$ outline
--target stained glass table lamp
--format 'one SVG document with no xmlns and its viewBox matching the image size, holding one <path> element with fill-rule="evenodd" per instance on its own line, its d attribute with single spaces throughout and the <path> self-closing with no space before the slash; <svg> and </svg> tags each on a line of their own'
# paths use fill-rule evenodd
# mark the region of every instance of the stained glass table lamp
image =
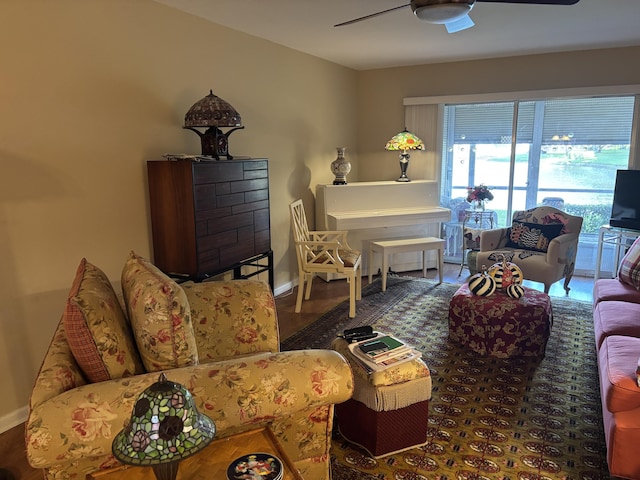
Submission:
<svg viewBox="0 0 640 480">
<path fill-rule="evenodd" d="M 121 463 L 137 466 L 151 466 L 158 480 L 175 480 L 180 461 L 198 452 L 208 445 L 214 437 L 216 429 L 213 421 L 208 417 L 198 412 L 191 394 L 186 388 L 177 383 L 169 381 L 163 373 L 156 382 L 142 392 L 135 403 L 129 424 L 116 436 L 112 444 L 112 452 Z"/>
</svg>

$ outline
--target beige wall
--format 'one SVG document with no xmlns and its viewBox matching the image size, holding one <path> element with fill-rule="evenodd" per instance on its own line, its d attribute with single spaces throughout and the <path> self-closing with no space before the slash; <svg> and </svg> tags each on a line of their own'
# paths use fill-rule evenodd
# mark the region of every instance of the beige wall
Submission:
<svg viewBox="0 0 640 480">
<path fill-rule="evenodd" d="M 152 256 L 144 163 L 165 153 L 199 153 L 198 136 L 180 127 L 187 109 L 211 89 L 241 112 L 246 128 L 230 136 L 230 151 L 237 155 L 264 156 L 270 158 L 272 231 L 277 287 L 295 281 L 295 257 L 289 247 L 288 202 L 302 196 L 312 220 L 315 184 L 332 182 L 329 164 L 336 158 L 335 147 L 345 145 L 354 168 L 348 180 L 390 180 L 398 177 L 397 154 L 383 151 L 385 141 L 404 126 L 403 97 L 597 85 L 640 83 L 639 48 L 470 62 L 357 72 L 223 28 L 148 0 L 57 0 L 3 0 L 0 4 L 0 58 L 3 64 L 0 79 L 0 266 L 0 383 L 5 389 L 0 411 L 0 430 L 21 416 L 36 372 L 61 313 L 77 265 L 83 256 L 103 269 L 116 285 L 126 256 L 132 249 L 143 255 Z M 426 178 L 425 153 L 412 154 L 410 178 Z"/>
<path fill-rule="evenodd" d="M 603 86 L 640 84 L 640 47 L 608 49 L 449 63 L 358 72 L 358 145 L 359 181 L 396 179 L 399 173 L 397 154 L 383 151 L 384 142 L 404 126 L 403 98 L 408 97 L 458 95 Z M 426 153 L 412 153 L 408 176 L 415 179 L 430 178 L 434 169 L 425 163 L 432 157 Z M 433 149 L 434 145 L 427 145 L 427 149 Z"/>
<path fill-rule="evenodd" d="M 24 406 L 49 340 L 62 312 L 77 265 L 83 256 L 100 267 L 118 287 L 121 268 L 130 249 L 149 257 L 151 249 L 145 162 L 167 153 L 200 153 L 197 134 L 181 128 L 187 109 L 211 90 L 239 110 L 246 128 L 230 135 L 231 154 L 270 158 L 272 234 L 278 286 L 294 281 L 295 257 L 289 246 L 288 204 L 297 197 L 304 198 L 312 215 L 314 185 L 333 181 L 329 166 L 336 157 L 336 146 L 346 145 L 355 159 L 355 102 L 356 72 L 198 19 L 149 0 L 56 0 L 3 0 L 0 4 L 0 58 L 2 63 L 0 77 L 0 266 L 0 384 L 5 390 L 0 408 L 0 428 L 14 419 L 16 409 Z"/>
</svg>

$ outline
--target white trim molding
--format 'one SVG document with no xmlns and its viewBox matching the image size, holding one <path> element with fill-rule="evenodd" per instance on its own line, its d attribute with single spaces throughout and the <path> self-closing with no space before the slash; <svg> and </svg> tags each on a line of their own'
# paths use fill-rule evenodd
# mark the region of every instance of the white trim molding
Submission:
<svg viewBox="0 0 640 480">
<path fill-rule="evenodd" d="M 28 407 L 24 406 L 5 415 L 0 418 L 0 433 L 3 433 L 23 423 L 27 420 L 28 414 Z"/>
<path fill-rule="evenodd" d="M 581 87 L 543 90 L 521 91 L 486 93 L 454 95 L 412 97 L 407 97 L 403 99 L 403 105 L 407 106 L 414 105 L 445 104 L 473 103 L 499 102 L 534 100 L 542 100 L 556 98 L 575 98 L 591 96 L 604 96 L 615 95 L 620 96 L 640 94 L 640 84 L 634 84 L 632 85 L 602 86 L 596 87 Z"/>
</svg>

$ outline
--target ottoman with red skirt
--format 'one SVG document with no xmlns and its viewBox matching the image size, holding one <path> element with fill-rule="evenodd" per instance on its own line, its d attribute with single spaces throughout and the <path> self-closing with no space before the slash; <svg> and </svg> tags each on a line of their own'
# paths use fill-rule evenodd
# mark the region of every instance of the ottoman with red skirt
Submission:
<svg viewBox="0 0 640 480">
<path fill-rule="evenodd" d="M 362 447 L 375 459 L 422 445 L 427 444 L 428 414 L 428 404 L 431 397 L 431 379 L 429 370 L 421 359 L 412 360 L 383 370 L 370 373 L 365 372 L 348 348 L 348 342 L 339 338 L 333 341 L 332 347 L 343 355 L 350 363 L 354 377 L 354 392 L 351 399 L 335 406 L 337 422 L 340 434 L 348 441 Z"/>
<path fill-rule="evenodd" d="M 518 299 L 511 298 L 502 289 L 487 297 L 477 296 L 471 293 L 467 284 L 463 284 L 456 292 L 450 302 L 449 311 L 449 338 L 482 355 L 500 358 L 508 358 L 518 356 L 544 356 L 546 346 L 552 326 L 552 307 L 550 298 L 547 294 L 524 286 L 524 295 Z"/>
</svg>

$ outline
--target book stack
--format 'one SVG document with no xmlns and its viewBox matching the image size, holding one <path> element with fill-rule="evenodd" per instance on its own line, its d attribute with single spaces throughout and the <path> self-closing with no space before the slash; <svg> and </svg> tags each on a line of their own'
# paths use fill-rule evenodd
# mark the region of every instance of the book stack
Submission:
<svg viewBox="0 0 640 480">
<path fill-rule="evenodd" d="M 354 356 L 368 373 L 383 370 L 389 367 L 398 365 L 407 361 L 413 360 L 421 357 L 420 353 L 405 343 L 392 336 L 378 333 L 376 337 L 359 342 L 350 344 L 349 349 Z"/>
</svg>

